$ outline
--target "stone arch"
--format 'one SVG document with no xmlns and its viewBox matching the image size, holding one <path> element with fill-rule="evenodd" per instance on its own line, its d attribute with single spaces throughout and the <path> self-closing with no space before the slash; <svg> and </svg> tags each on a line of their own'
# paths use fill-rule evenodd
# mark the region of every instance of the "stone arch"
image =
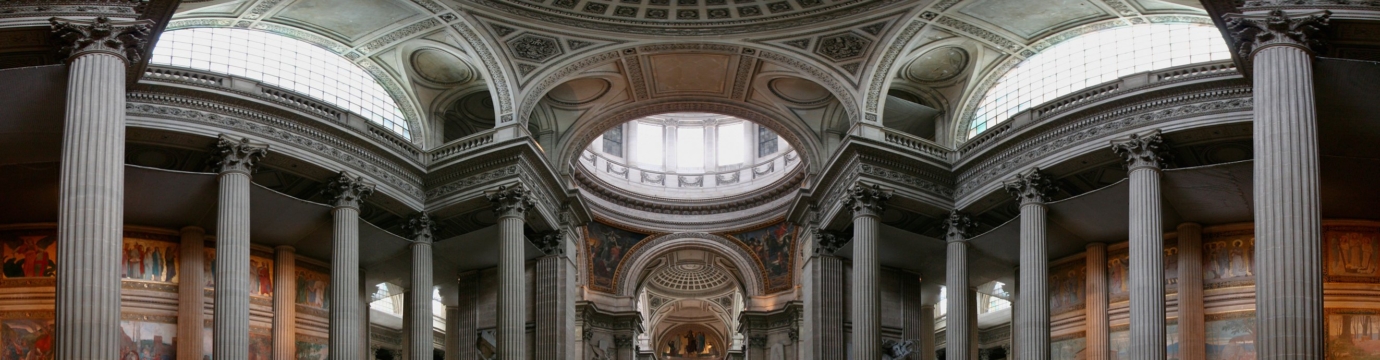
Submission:
<svg viewBox="0 0 1380 360">
<path fill-rule="evenodd" d="M 765 126 L 780 135 L 800 153 L 807 169 L 819 166 L 824 156 L 822 152 L 823 145 L 806 124 L 784 120 L 785 116 L 749 103 L 712 99 L 677 100 L 632 103 L 625 106 L 610 109 L 593 117 L 597 121 L 585 121 L 574 125 L 559 139 L 553 159 L 557 164 L 573 164 L 582 149 L 605 131 L 617 125 L 646 116 L 675 112 L 705 112 L 733 116 Z"/>
<path fill-rule="evenodd" d="M 762 295 L 764 291 L 765 279 L 752 255 L 732 240 L 721 236 L 705 233 L 677 233 L 656 237 L 641 244 L 631 251 L 619 265 L 614 281 L 617 286 L 618 296 L 635 297 L 641 282 L 650 270 L 656 266 L 654 261 L 659 255 L 673 251 L 691 249 L 710 251 L 729 260 L 736 267 L 741 278 L 736 279 L 743 287 L 745 295 L 750 297 Z"/>
<path fill-rule="evenodd" d="M 489 37 L 482 35 L 476 31 L 473 24 L 478 23 L 467 15 L 462 15 L 461 20 L 451 25 L 448 29 L 458 35 L 461 41 L 478 61 L 476 69 L 486 81 L 494 103 L 495 115 L 499 126 L 515 121 L 514 108 L 515 88 L 511 80 L 513 72 L 500 61 L 497 45 L 489 42 Z"/>
</svg>

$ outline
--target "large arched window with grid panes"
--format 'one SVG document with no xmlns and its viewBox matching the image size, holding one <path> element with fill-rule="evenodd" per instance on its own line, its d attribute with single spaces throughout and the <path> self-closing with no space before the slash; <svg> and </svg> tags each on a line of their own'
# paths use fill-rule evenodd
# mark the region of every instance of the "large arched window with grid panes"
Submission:
<svg viewBox="0 0 1380 360">
<path fill-rule="evenodd" d="M 313 44 L 284 36 L 255 30 L 224 28 L 194 28 L 169 31 L 161 35 L 150 60 L 152 64 L 164 65 L 209 71 L 252 79 L 274 87 L 304 95 L 347 110 L 363 117 L 410 140 L 411 130 L 397 103 L 376 79 L 359 66 L 345 58 Z"/>
<path fill-rule="evenodd" d="M 1209 24 L 1179 23 L 1163 23 L 1123 26 L 1091 32 L 1065 40 L 1023 61 L 1003 74 L 984 94 L 978 103 L 968 124 L 965 138 L 971 138 L 1027 109 L 1083 89 L 1131 74 L 1202 62 L 1230 59 L 1229 51 L 1217 28 Z"/>
</svg>

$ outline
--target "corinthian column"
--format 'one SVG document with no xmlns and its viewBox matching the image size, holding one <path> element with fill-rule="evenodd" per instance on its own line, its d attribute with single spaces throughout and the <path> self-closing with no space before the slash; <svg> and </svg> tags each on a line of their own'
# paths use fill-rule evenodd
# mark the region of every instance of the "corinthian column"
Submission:
<svg viewBox="0 0 1380 360">
<path fill-rule="evenodd" d="M 193 341 L 177 341 L 177 352 L 181 354 L 194 354 L 199 357 L 205 353 L 203 347 L 204 317 L 204 287 L 205 283 L 203 267 L 205 259 L 204 244 L 204 238 L 205 230 L 199 227 L 189 226 L 181 230 L 180 254 L 179 271 L 179 286 L 177 326 L 179 339 L 197 339 Z"/>
<path fill-rule="evenodd" d="M 374 184 L 368 183 L 360 176 L 353 176 L 343 171 L 331 181 L 323 192 L 332 197 L 333 235 L 332 245 L 328 351 L 332 359 L 363 359 L 368 345 L 355 343 L 365 340 L 364 308 L 361 294 L 359 258 L 359 236 L 358 227 L 360 203 L 374 191 Z"/>
<path fill-rule="evenodd" d="M 1322 47 L 1321 36 L 1330 16 L 1329 11 L 1289 14 L 1276 9 L 1268 14 L 1234 15 L 1226 18 L 1226 24 L 1238 42 L 1238 53 L 1253 65 L 1254 141 L 1254 189 L 1256 250 L 1257 348 L 1262 359 L 1321 359 L 1323 350 L 1323 327 L 1321 236 L 1317 125 L 1311 64 L 1316 51 Z"/>
<path fill-rule="evenodd" d="M 542 345 L 535 348 L 534 358 L 538 360 L 570 359 L 572 353 L 570 337 L 574 328 L 574 282 L 571 276 L 572 265 L 565 255 L 565 230 L 558 230 L 542 234 L 536 241 L 536 246 L 545 254 L 537 260 L 536 268 L 534 317 L 536 328 L 536 337 L 542 340 Z"/>
<path fill-rule="evenodd" d="M 1110 353 L 1110 328 L 1108 310 L 1108 304 L 1107 251 L 1105 243 L 1091 243 L 1086 246 L 1085 264 L 1087 280 L 1085 302 L 1086 346 L 1087 360 L 1107 360 Z"/>
<path fill-rule="evenodd" d="M 296 360 L 295 334 L 296 326 L 296 318 L 295 305 L 296 301 L 295 248 L 285 245 L 275 247 L 274 272 L 274 287 L 273 306 L 274 312 L 272 325 L 273 347 L 273 360 Z"/>
<path fill-rule="evenodd" d="M 806 359 L 843 359 L 847 357 L 847 339 L 844 332 L 844 315 L 841 309 L 845 306 L 844 277 L 844 267 L 841 259 L 833 254 L 848 241 L 842 235 L 826 230 L 812 227 L 815 244 L 813 254 L 807 261 L 802 270 L 802 274 L 806 277 L 802 285 L 802 290 L 805 295 L 804 304 L 806 311 L 804 318 L 808 334 L 805 338 Z"/>
<path fill-rule="evenodd" d="M 972 351 L 974 343 L 969 331 L 976 325 L 971 320 L 970 313 L 975 314 L 976 310 L 964 297 L 971 294 L 967 289 L 971 288 L 968 273 L 968 245 L 966 241 L 973 224 L 969 217 L 957 211 L 953 211 L 945 222 L 947 247 L 946 268 L 946 286 L 948 297 L 947 305 L 946 360 L 969 360 L 976 356 Z"/>
<path fill-rule="evenodd" d="M 129 63 L 138 63 L 150 22 L 113 22 L 103 16 L 92 20 L 50 19 L 53 34 L 58 38 L 69 68 L 60 177 L 58 231 L 60 237 L 56 268 L 56 353 L 59 359 L 117 359 L 121 339 L 120 320 L 120 266 L 123 222 L 125 130 L 125 98 L 126 68 Z"/>
<path fill-rule="evenodd" d="M 520 184 L 511 187 L 501 186 L 485 195 L 491 202 L 498 219 L 500 231 L 500 256 L 498 269 L 499 291 L 497 298 L 497 310 L 498 318 L 496 326 L 497 355 L 502 359 L 526 359 L 525 330 L 526 315 L 524 267 L 525 259 L 524 218 L 527 211 L 536 205 L 529 191 Z"/>
<path fill-rule="evenodd" d="M 431 297 L 433 285 L 432 243 L 435 224 L 426 212 L 421 212 L 410 218 L 404 227 L 410 232 L 413 243 L 411 245 L 412 255 L 411 292 L 413 296 L 408 304 L 406 315 L 409 320 L 408 337 L 408 352 L 414 360 L 429 359 L 434 350 L 432 331 L 433 313 Z"/>
<path fill-rule="evenodd" d="M 1129 230 L 1130 282 L 1130 356 L 1132 360 L 1164 359 L 1166 355 L 1165 326 L 1165 303 L 1164 248 L 1161 206 L 1160 171 L 1164 165 L 1164 151 L 1160 130 L 1155 130 L 1142 134 L 1132 134 L 1127 138 L 1110 141 L 1113 151 L 1125 159 L 1128 167 L 1129 185 Z"/>
<path fill-rule="evenodd" d="M 214 149 L 218 158 L 215 167 L 218 172 L 219 190 L 217 213 L 216 263 L 214 300 L 213 335 L 213 359 L 247 359 L 249 346 L 249 278 L 245 275 L 250 273 L 250 192 L 251 174 L 259 159 L 267 154 L 268 145 L 252 142 L 246 138 L 237 139 L 221 134 Z"/>
<path fill-rule="evenodd" d="M 1004 184 L 1006 189 L 1020 201 L 1020 243 L 1018 311 L 1015 323 L 1019 330 L 1014 340 L 1017 358 L 1021 360 L 1049 360 L 1050 325 L 1048 287 L 1048 266 L 1046 218 L 1048 194 L 1052 189 L 1052 183 L 1036 168 L 1021 173 Z"/>
<path fill-rule="evenodd" d="M 1205 360 L 1206 343 L 1203 282 L 1202 269 L 1202 247 L 1201 242 L 1202 226 L 1195 223 L 1183 223 L 1177 227 L 1177 237 L 1179 253 L 1178 268 L 1178 296 L 1180 347 L 1181 360 Z"/>
<path fill-rule="evenodd" d="M 854 236 L 853 241 L 854 250 L 851 295 L 851 302 L 853 359 L 881 359 L 883 354 L 881 350 L 882 342 L 880 334 L 880 293 L 879 282 L 880 268 L 877 245 L 879 226 L 879 217 L 891 195 L 876 185 L 869 186 L 857 184 L 850 189 L 843 204 L 853 215 Z"/>
</svg>

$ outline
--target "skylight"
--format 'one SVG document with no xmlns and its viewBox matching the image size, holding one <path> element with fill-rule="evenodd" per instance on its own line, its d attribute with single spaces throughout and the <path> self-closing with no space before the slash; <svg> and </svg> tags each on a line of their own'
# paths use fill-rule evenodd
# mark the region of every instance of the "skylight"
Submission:
<svg viewBox="0 0 1380 360">
<path fill-rule="evenodd" d="M 165 32 L 160 37 L 150 62 L 156 64 L 203 70 L 248 78 L 276 87 L 295 92 L 348 110 L 410 139 L 410 129 L 396 102 L 373 77 L 357 65 L 342 57 L 310 43 L 266 32 L 226 28 L 192 28 Z"/>
<path fill-rule="evenodd" d="M 1173 24 L 1150 24 L 1119 27 L 1087 33 L 1061 42 L 1025 60 L 1000 77 L 979 102 L 970 123 L 967 137 L 971 138 L 1029 108 L 1068 94 L 1131 74 L 1202 62 L 1230 59 L 1230 53 L 1217 28 L 1211 25 L 1177 23 Z"/>
</svg>

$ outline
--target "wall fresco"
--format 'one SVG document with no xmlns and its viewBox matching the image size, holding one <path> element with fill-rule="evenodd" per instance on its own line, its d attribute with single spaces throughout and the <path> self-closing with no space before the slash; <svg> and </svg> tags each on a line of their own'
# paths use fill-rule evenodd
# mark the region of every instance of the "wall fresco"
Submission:
<svg viewBox="0 0 1380 360">
<path fill-rule="evenodd" d="M 1086 346 L 1086 338 L 1080 336 L 1062 340 L 1052 341 L 1050 345 L 1051 354 L 1049 359 L 1070 360 L 1084 360 L 1088 358 L 1085 350 Z"/>
<path fill-rule="evenodd" d="M 1209 289 L 1238 286 L 1254 285 L 1254 230 L 1247 230 L 1212 234 L 1205 234 L 1203 241 L 1203 264 L 1204 286 Z"/>
<path fill-rule="evenodd" d="M 296 359 L 301 360 L 327 360 L 328 350 L 328 344 L 323 342 L 319 343 L 315 342 L 300 341 L 296 341 Z"/>
<path fill-rule="evenodd" d="M 1372 227 L 1337 226 L 1325 228 L 1324 237 L 1326 251 L 1324 253 L 1326 282 L 1350 282 L 1373 283 L 1380 282 L 1380 233 L 1379 229 Z"/>
<path fill-rule="evenodd" d="M 256 256 L 250 256 L 249 279 L 249 292 L 251 296 L 272 298 L 274 285 L 273 268 L 273 261 L 271 258 Z"/>
<path fill-rule="evenodd" d="M 249 355 L 248 360 L 271 360 L 273 351 L 271 330 L 264 328 L 251 328 L 249 336 Z"/>
<path fill-rule="evenodd" d="M 178 259 L 180 252 L 178 243 L 155 240 L 132 238 L 125 238 L 122 249 L 121 278 L 127 280 L 172 283 L 177 283 L 179 279 L 178 274 L 180 270 Z"/>
<path fill-rule="evenodd" d="M 1129 300 L 1130 279 L 1129 276 L 1129 252 L 1125 249 L 1108 251 L 1108 290 L 1109 302 L 1113 303 L 1123 301 Z"/>
<path fill-rule="evenodd" d="M 1086 275 L 1086 264 L 1082 262 L 1072 262 L 1051 268 L 1049 281 L 1050 291 L 1050 304 L 1051 314 L 1059 314 L 1085 309 Z"/>
<path fill-rule="evenodd" d="M 120 360 L 176 360 L 176 345 L 177 325 L 173 323 L 168 323 L 124 320 L 120 324 L 123 336 L 121 340 L 120 351 Z"/>
<path fill-rule="evenodd" d="M 1256 325 L 1253 311 L 1223 315 L 1209 315 L 1205 324 L 1206 334 L 1206 354 L 1208 360 L 1233 360 L 1256 359 L 1255 338 Z"/>
<path fill-rule="evenodd" d="M 16 230 L 0 233 L 0 247 L 3 247 L 3 269 L 0 273 L 6 279 L 31 278 L 51 278 L 54 274 L 56 263 L 56 231 L 51 229 L 43 230 Z"/>
<path fill-rule="evenodd" d="M 797 226 L 788 222 L 781 222 L 758 229 L 731 234 L 725 236 L 735 240 L 757 259 L 761 270 L 765 278 L 766 292 L 770 293 L 791 288 L 793 284 L 792 274 L 793 256 L 793 249 L 800 230 Z"/>
<path fill-rule="evenodd" d="M 35 359 L 47 360 L 54 358 L 54 312 L 0 312 L 0 360 L 26 360 Z"/>
<path fill-rule="evenodd" d="M 1327 309 L 1326 323 L 1327 345 L 1326 349 L 1327 359 L 1370 360 L 1380 359 L 1380 310 L 1374 309 Z"/>
<path fill-rule="evenodd" d="M 638 243 L 650 235 L 638 233 L 617 228 L 598 222 L 591 222 L 587 225 L 586 238 L 586 244 L 589 256 L 589 281 L 591 288 L 603 291 L 611 292 L 616 291 L 615 277 L 619 265 L 626 255 Z"/>
<path fill-rule="evenodd" d="M 1129 330 L 1124 328 L 1118 331 L 1112 331 L 1109 335 L 1109 360 L 1124 360 L 1130 358 L 1129 352 L 1130 346 L 1130 335 Z"/>
<path fill-rule="evenodd" d="M 324 309 L 328 309 L 328 303 L 327 294 L 329 283 L 329 275 L 311 270 L 296 269 L 296 304 L 310 306 Z"/>
</svg>

